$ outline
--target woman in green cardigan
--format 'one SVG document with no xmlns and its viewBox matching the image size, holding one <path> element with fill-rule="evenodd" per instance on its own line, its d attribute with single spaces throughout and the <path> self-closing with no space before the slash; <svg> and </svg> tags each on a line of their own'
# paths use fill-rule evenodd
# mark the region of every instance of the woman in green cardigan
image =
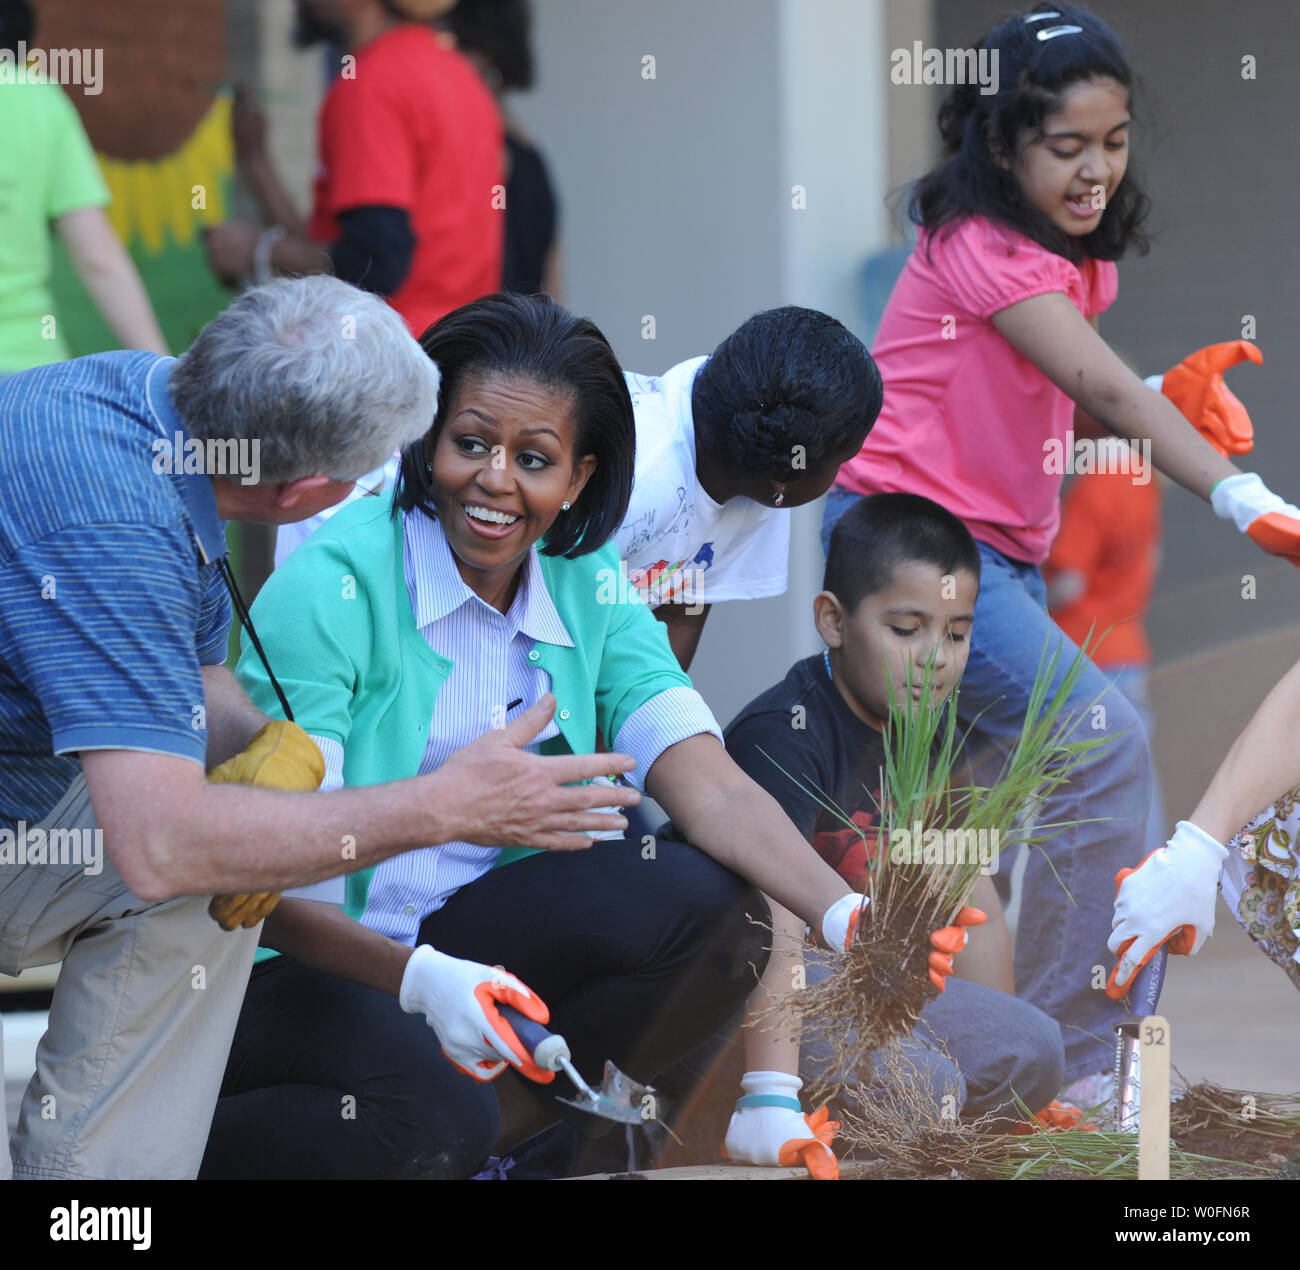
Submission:
<svg viewBox="0 0 1300 1270">
<path fill-rule="evenodd" d="M 253 607 L 257 628 L 295 714 L 325 756 L 325 789 L 374 784 L 432 770 L 492 727 L 541 753 L 593 753 L 599 732 L 637 764 L 628 779 L 658 800 L 688 841 L 621 841 L 622 816 L 593 814 L 590 827 L 620 841 L 538 832 L 538 852 L 506 853 L 469 842 L 425 844 L 347 879 L 342 905 L 287 897 L 265 923 L 262 945 L 280 952 L 254 967 L 210 1138 L 202 1176 L 464 1176 L 562 1117 L 547 1074 L 536 1069 L 494 1004 L 510 1001 L 564 1035 L 586 1080 L 598 1081 L 606 1058 L 645 1082 L 699 1045 L 740 1008 L 765 964 L 766 891 L 842 947 L 861 903 L 785 818 L 776 802 L 727 758 L 716 722 L 673 656 L 663 628 L 628 586 L 610 537 L 623 518 L 631 489 L 635 435 L 630 397 L 613 352 L 597 328 L 543 298 L 494 295 L 448 314 L 421 341 L 443 375 L 438 412 L 425 441 L 405 452 L 396 499 L 358 499 L 273 574 Z M 277 699 L 260 660 L 246 648 L 237 670 L 256 704 L 274 713 Z M 611 789 L 611 804 L 635 804 L 634 789 Z"/>
</svg>

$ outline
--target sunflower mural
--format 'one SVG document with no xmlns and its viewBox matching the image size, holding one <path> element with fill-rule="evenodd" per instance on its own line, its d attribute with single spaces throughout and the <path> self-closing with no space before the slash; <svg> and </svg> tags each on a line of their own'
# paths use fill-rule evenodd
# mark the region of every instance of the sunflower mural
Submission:
<svg viewBox="0 0 1300 1270">
<path fill-rule="evenodd" d="M 230 125 L 231 97 L 226 85 L 225 17 L 223 0 L 116 0 L 111 4 L 88 5 L 80 0 L 42 0 L 38 8 L 38 42 L 46 48 L 103 48 L 103 87 L 98 95 L 84 95 L 76 85 L 66 88 L 88 132 L 113 199 L 106 213 L 134 259 L 172 352 L 183 350 L 202 326 L 228 303 L 231 294 L 210 275 L 202 248 L 201 229 L 226 219 L 235 170 Z M 82 288 L 60 245 L 56 243 L 52 288 L 64 335 L 76 356 L 116 347 L 115 340 Z"/>
</svg>

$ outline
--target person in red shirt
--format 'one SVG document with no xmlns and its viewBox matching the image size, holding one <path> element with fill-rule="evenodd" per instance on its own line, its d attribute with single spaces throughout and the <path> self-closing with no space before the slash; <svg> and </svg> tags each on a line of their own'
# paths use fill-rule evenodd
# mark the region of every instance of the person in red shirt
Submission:
<svg viewBox="0 0 1300 1270">
<path fill-rule="evenodd" d="M 1101 641 L 1091 652 L 1092 661 L 1111 678 L 1136 711 L 1149 739 L 1153 732 L 1147 680 L 1152 655 L 1142 621 L 1151 597 L 1160 560 L 1161 519 L 1159 477 L 1147 466 L 1144 481 L 1131 473 L 1104 469 L 1075 477 L 1063 495 L 1060 528 L 1044 570 L 1049 612 L 1075 645 L 1082 646 L 1090 634 Z M 1153 767 L 1147 829 L 1147 851 L 1155 850 L 1166 842 L 1163 801 L 1157 776 Z M 1076 414 L 1075 432 L 1098 445 L 1125 444 Z"/>
<path fill-rule="evenodd" d="M 451 0 L 301 0 L 300 8 L 315 36 L 332 36 L 345 51 L 340 73 L 328 90 L 318 119 L 319 155 L 310 220 L 301 220 L 266 157 L 264 121 L 242 95 L 236 107 L 235 136 L 240 165 L 270 226 L 263 231 L 243 222 L 229 222 L 206 232 L 209 261 L 216 274 L 231 283 L 249 277 L 328 272 L 387 297 L 416 337 L 444 314 L 502 286 L 505 172 L 503 127 L 498 107 L 475 67 L 429 24 L 451 7 Z"/>
</svg>

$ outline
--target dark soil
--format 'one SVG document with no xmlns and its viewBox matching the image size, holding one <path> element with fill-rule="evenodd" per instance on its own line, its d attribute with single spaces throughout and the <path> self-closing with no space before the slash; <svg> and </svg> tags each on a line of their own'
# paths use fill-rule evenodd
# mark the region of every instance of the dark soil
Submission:
<svg viewBox="0 0 1300 1270">
<path fill-rule="evenodd" d="M 1258 1095 L 1260 1107 L 1254 1118 L 1248 1118 L 1240 1112 L 1237 1091 L 1227 1091 L 1210 1084 L 1199 1083 L 1186 1088 L 1171 1108 L 1171 1137 L 1180 1148 L 1189 1153 L 1231 1160 L 1278 1170 L 1291 1160 L 1300 1159 L 1300 1129 L 1293 1124 L 1270 1118 L 1267 1095 Z"/>
</svg>

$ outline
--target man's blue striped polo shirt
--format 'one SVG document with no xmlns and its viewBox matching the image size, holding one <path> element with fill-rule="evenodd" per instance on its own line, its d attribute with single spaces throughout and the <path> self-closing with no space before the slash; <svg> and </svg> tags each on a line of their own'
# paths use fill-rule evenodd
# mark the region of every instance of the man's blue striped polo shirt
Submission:
<svg viewBox="0 0 1300 1270">
<path fill-rule="evenodd" d="M 204 762 L 206 723 L 200 666 L 225 660 L 230 607 L 215 561 L 227 551 L 210 477 L 167 472 L 152 444 L 161 436 L 171 442 L 183 428 L 165 389 L 175 360 L 141 352 L 113 352 L 39 368 L 0 381 L 0 829 L 43 819 L 78 773 L 77 752 L 90 749 L 130 749 L 172 754 Z"/>
</svg>

